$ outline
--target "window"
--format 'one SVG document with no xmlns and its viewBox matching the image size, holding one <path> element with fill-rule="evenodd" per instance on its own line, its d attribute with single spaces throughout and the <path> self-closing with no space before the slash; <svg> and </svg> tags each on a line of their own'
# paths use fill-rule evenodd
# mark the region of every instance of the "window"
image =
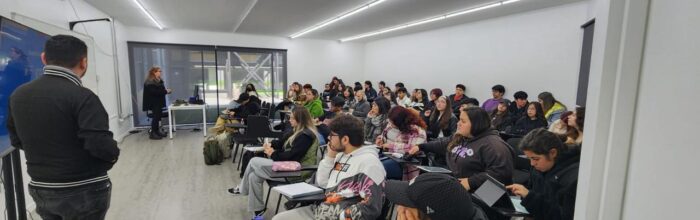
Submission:
<svg viewBox="0 0 700 220">
<path fill-rule="evenodd" d="M 286 50 L 210 46 L 162 44 L 129 42 L 129 47 L 134 117 L 134 126 L 147 126 L 149 122 L 142 108 L 143 84 L 150 68 L 155 65 L 161 67 L 163 73 L 162 77 L 167 88 L 173 89 L 173 93 L 165 97 L 168 105 L 176 99 L 187 100 L 194 95 L 195 87 L 200 87 L 200 97 L 205 101 L 207 108 L 207 123 L 213 123 L 220 112 L 226 109 L 231 101 L 237 99 L 238 95 L 245 91 L 245 86 L 250 83 L 255 86 L 261 100 L 272 103 L 277 103 L 281 101 L 286 87 Z M 189 124 L 202 122 L 198 112 L 177 111 L 177 124 Z"/>
</svg>

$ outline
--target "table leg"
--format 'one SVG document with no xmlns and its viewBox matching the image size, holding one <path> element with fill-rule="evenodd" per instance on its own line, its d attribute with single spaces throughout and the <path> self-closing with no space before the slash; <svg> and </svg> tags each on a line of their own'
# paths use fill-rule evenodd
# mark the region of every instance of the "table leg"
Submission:
<svg viewBox="0 0 700 220">
<path fill-rule="evenodd" d="M 174 120 L 173 119 L 174 115 L 173 114 L 172 109 L 168 108 L 169 120 L 169 138 L 171 139 L 173 138 L 173 134 L 172 133 L 174 132 L 172 132 L 174 128 L 173 123 Z"/>
<path fill-rule="evenodd" d="M 203 134 L 206 138 L 207 133 L 206 128 L 206 105 L 204 105 L 204 107 L 202 109 L 203 114 L 203 118 L 202 127 Z"/>
<path fill-rule="evenodd" d="M 174 114 L 171 115 L 173 124 L 172 129 L 174 131 L 176 131 L 176 124 L 175 126 L 176 121 L 174 112 L 176 111 L 172 111 L 170 112 Z"/>
</svg>

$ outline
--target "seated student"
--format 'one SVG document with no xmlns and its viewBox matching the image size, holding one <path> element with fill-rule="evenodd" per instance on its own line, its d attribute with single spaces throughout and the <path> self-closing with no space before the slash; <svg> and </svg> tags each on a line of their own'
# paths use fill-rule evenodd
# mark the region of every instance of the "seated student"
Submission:
<svg viewBox="0 0 700 220">
<path fill-rule="evenodd" d="M 387 200 L 397 205 L 396 211 L 398 220 L 484 220 L 488 219 L 484 212 L 479 206 L 472 203 L 471 196 L 469 192 L 461 185 L 459 180 L 449 175 L 437 173 L 426 173 L 419 176 L 411 182 L 405 181 L 388 180 L 384 187 L 384 190 Z"/>
<path fill-rule="evenodd" d="M 428 123 L 429 118 L 432 113 L 435 107 L 435 101 L 440 97 L 443 95 L 442 90 L 438 88 L 435 88 L 430 91 L 429 100 L 431 107 L 426 109 L 423 113 L 423 118 L 426 123 Z"/>
<path fill-rule="evenodd" d="M 345 103 L 344 107 L 343 108 L 344 110 L 348 110 L 351 108 L 355 101 L 354 98 L 354 91 L 352 90 L 353 89 L 348 87 L 342 92 L 342 96 L 340 96 L 344 99 Z"/>
<path fill-rule="evenodd" d="M 248 117 L 250 115 L 257 115 L 260 111 L 261 108 L 259 103 L 250 101 L 251 99 L 249 94 L 247 93 L 241 93 L 238 98 L 238 99 L 234 102 L 238 104 L 236 108 L 232 109 L 228 109 L 228 114 L 236 118 L 240 118 L 244 119 Z M 232 105 L 235 106 L 237 105 Z"/>
<path fill-rule="evenodd" d="M 372 102 L 376 99 L 378 94 L 376 90 L 374 89 L 371 81 L 368 80 L 364 82 L 364 88 L 366 96 L 368 101 Z"/>
<path fill-rule="evenodd" d="M 387 87 L 384 89 L 383 96 L 384 98 L 391 101 L 390 102 L 392 108 L 396 106 L 397 106 L 396 99 L 396 97 L 394 93 Z"/>
<path fill-rule="evenodd" d="M 411 107 L 411 100 L 407 95 L 407 89 L 402 87 L 398 89 L 396 93 L 396 101 L 397 105 L 402 107 L 407 108 Z"/>
<path fill-rule="evenodd" d="M 508 108 L 507 110 L 509 104 L 507 100 L 503 99 L 502 98 L 496 108 L 491 111 L 490 115 L 492 128 L 497 130 L 500 131 L 504 131 L 510 126 L 511 126 L 508 122 L 509 113 Z"/>
<path fill-rule="evenodd" d="M 342 115 L 335 118 L 330 125 L 331 133 L 327 153 L 319 164 L 316 174 L 316 184 L 325 189 L 327 197 L 325 201 L 318 205 L 312 205 L 294 209 L 277 214 L 272 220 L 307 219 L 375 219 L 380 216 L 384 197 L 381 186 L 384 182 L 386 175 L 382 164 L 379 160 L 377 149 L 373 147 L 362 147 L 364 141 L 363 132 L 363 121 L 348 115 Z M 343 198 L 340 193 L 351 192 L 353 198 Z"/>
<path fill-rule="evenodd" d="M 374 142 L 387 126 L 388 120 L 388 113 L 391 108 L 390 102 L 386 99 L 382 97 L 378 97 L 372 104 L 372 107 L 365 120 L 364 130 L 365 132 L 365 141 Z"/>
<path fill-rule="evenodd" d="M 395 91 L 397 94 L 399 89 L 400 88 L 405 88 L 404 84 L 401 82 L 399 82 L 395 84 L 394 92 Z"/>
<path fill-rule="evenodd" d="M 389 122 L 387 126 L 384 130 L 381 136 L 376 139 L 376 145 L 386 152 L 395 153 L 407 154 L 412 146 L 418 145 L 426 142 L 427 138 L 425 130 L 426 126 L 423 120 L 421 120 L 417 112 L 399 106 L 392 108 L 389 112 Z M 402 166 L 403 174 L 403 180 L 410 180 L 419 174 L 418 170 L 415 166 L 405 164 Z"/>
<path fill-rule="evenodd" d="M 567 122 L 569 126 L 569 130 L 565 144 L 570 145 L 582 145 L 584 127 L 585 111 L 585 107 L 577 107 L 574 113 L 569 116 Z"/>
<path fill-rule="evenodd" d="M 552 124 L 556 120 L 560 118 L 561 114 L 567 110 L 566 106 L 557 100 L 553 97 L 552 93 L 548 92 L 543 92 L 538 95 L 539 102 L 543 105 L 542 106 L 544 112 L 544 116 L 549 124 Z"/>
<path fill-rule="evenodd" d="M 308 109 L 310 113 L 313 118 L 317 118 L 323 115 L 324 113 L 321 102 L 321 100 L 319 99 L 317 90 L 313 89 L 309 89 L 306 93 L 306 102 L 303 106 Z"/>
<path fill-rule="evenodd" d="M 312 85 L 307 83 L 308 84 L 304 84 L 302 88 L 304 90 L 301 90 L 305 93 L 306 93 L 312 89 L 313 89 Z"/>
<path fill-rule="evenodd" d="M 263 145 L 265 154 L 268 158 L 255 157 L 250 160 L 246 168 L 240 183 L 234 188 L 227 189 L 229 193 L 235 195 L 248 195 L 248 211 L 253 212 L 257 215 L 262 215 L 265 210 L 263 198 L 263 184 L 265 180 L 274 180 L 283 181 L 283 179 L 275 179 L 268 176 L 262 169 L 263 166 L 271 166 L 274 161 L 295 161 L 299 162 L 303 165 L 314 165 L 317 161 L 316 151 L 318 146 L 317 132 L 308 110 L 303 107 L 295 107 L 292 112 L 292 117 L 290 117 L 290 123 L 293 129 L 283 135 L 283 138 Z"/>
<path fill-rule="evenodd" d="M 380 81 L 378 84 L 378 90 L 379 94 L 377 95 L 382 96 L 380 95 L 384 93 L 383 92 L 386 87 L 386 83 L 384 81 Z"/>
<path fill-rule="evenodd" d="M 519 119 L 511 129 L 506 133 L 522 136 L 533 130 L 537 128 L 547 128 L 547 122 L 544 116 L 542 108 L 540 103 L 536 102 L 528 103 L 527 115 Z"/>
<path fill-rule="evenodd" d="M 420 113 L 424 113 L 425 110 L 428 109 L 432 108 L 431 103 L 428 98 L 427 91 L 424 89 L 415 89 L 412 96 L 411 97 L 411 102 L 410 107 L 420 112 Z"/>
<path fill-rule="evenodd" d="M 574 113 L 570 111 L 566 111 L 561 115 L 560 119 L 557 119 L 554 123 L 549 126 L 548 131 L 552 132 L 560 137 L 562 137 L 562 141 L 566 141 L 566 137 L 568 136 L 569 129 L 568 120 L 569 116 Z"/>
<path fill-rule="evenodd" d="M 345 100 L 338 96 L 336 97 L 331 98 L 329 111 L 324 111 L 324 115 L 323 119 L 325 120 L 319 120 L 322 122 L 327 125 L 330 124 L 330 121 L 337 116 L 343 114 L 343 108 L 345 105 Z"/>
<path fill-rule="evenodd" d="M 452 135 L 456 131 L 458 118 L 453 114 L 452 109 L 450 103 L 445 96 L 441 96 L 435 101 L 436 105 L 435 109 L 430 117 L 429 116 L 427 134 L 428 140 L 432 140 L 436 138 L 443 137 L 448 137 Z"/>
<path fill-rule="evenodd" d="M 330 101 L 331 98 L 334 97 L 334 96 L 331 89 L 330 84 L 326 84 L 325 83 L 324 88 L 322 95 L 322 99 L 325 101 Z"/>
<path fill-rule="evenodd" d="M 518 184 L 508 185 L 506 188 L 516 195 L 522 197 L 521 203 L 534 218 L 544 220 L 573 219 L 575 205 L 580 155 L 580 149 L 577 148 L 569 149 L 564 145 L 556 135 L 543 129 L 536 129 L 527 134 L 522 140 L 520 147 L 528 158 L 536 174 L 531 175 L 528 187 Z"/>
<path fill-rule="evenodd" d="M 492 94 L 493 98 L 489 99 L 483 103 L 482 108 L 483 108 L 488 112 L 490 112 L 497 108 L 497 107 L 501 100 L 503 100 L 503 96 L 505 93 L 505 87 L 501 85 L 496 85 L 492 87 Z"/>
<path fill-rule="evenodd" d="M 450 100 L 452 107 L 453 105 L 453 111 L 456 115 L 460 113 L 459 108 L 462 102 L 463 102 L 469 98 L 464 93 L 466 89 L 466 87 L 465 86 L 461 84 L 457 84 L 455 88 L 455 94 L 450 95 L 449 98 L 449 102 Z"/>
<path fill-rule="evenodd" d="M 497 131 L 491 129 L 488 113 L 478 107 L 470 107 L 461 112 L 459 119 L 457 130 L 451 137 L 446 137 L 412 147 L 409 153 L 415 154 L 421 151 L 445 155 L 447 166 L 460 181 L 466 190 L 473 192 L 478 188 L 486 181 L 488 175 L 507 185 L 512 184 L 513 162 L 515 154 L 512 150 L 499 136 Z"/>
<path fill-rule="evenodd" d="M 245 89 L 245 93 L 247 93 L 251 96 L 251 100 L 252 102 L 256 102 L 260 104 L 263 102 L 258 98 L 260 97 L 255 87 L 252 83 L 248 83 L 250 84 L 247 84 Z"/>
<path fill-rule="evenodd" d="M 365 97 L 364 90 L 360 88 L 361 89 L 355 90 L 355 102 L 350 111 L 351 114 L 356 117 L 363 119 L 366 117 L 371 108 L 370 104 L 367 102 Z"/>
<path fill-rule="evenodd" d="M 514 101 L 510 103 L 509 108 L 508 106 L 509 116 L 508 123 L 512 125 L 513 124 L 522 117 L 526 115 L 528 102 L 528 94 L 523 91 L 519 91 L 514 94 Z"/>
<path fill-rule="evenodd" d="M 361 83 L 359 82 L 355 82 L 354 85 L 353 89 L 355 90 L 360 89 L 360 90 L 364 90 L 364 89 Z"/>
</svg>

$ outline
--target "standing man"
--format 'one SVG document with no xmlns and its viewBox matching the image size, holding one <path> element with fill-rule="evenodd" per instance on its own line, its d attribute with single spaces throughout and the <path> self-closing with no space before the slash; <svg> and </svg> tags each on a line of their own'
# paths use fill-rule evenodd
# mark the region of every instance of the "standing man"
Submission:
<svg viewBox="0 0 700 220">
<path fill-rule="evenodd" d="M 44 219 L 104 219 L 110 203 L 112 185 L 106 172 L 117 162 L 119 150 L 108 125 L 108 115 L 99 99 L 92 91 L 83 87 L 80 79 L 85 75 L 88 66 L 87 47 L 84 42 L 74 37 L 65 35 L 55 35 L 46 42 L 41 58 L 44 65 L 44 75 L 18 88 L 10 98 L 8 128 L 12 145 L 25 151 L 27 170 L 30 176 L 29 191 L 37 205 L 37 213 Z"/>
</svg>

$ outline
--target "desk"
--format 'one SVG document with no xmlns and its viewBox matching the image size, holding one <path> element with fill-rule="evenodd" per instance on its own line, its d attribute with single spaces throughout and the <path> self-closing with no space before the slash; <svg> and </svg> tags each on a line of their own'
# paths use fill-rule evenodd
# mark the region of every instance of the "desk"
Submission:
<svg viewBox="0 0 700 220">
<path fill-rule="evenodd" d="M 180 110 L 202 110 L 202 114 L 203 118 L 202 127 L 203 135 L 206 136 L 206 105 L 192 105 L 194 104 L 175 106 L 171 104 L 168 108 L 169 118 L 169 123 L 171 127 L 171 129 L 169 129 L 169 138 L 172 139 L 173 135 L 172 131 L 176 129 L 175 118 L 175 114 L 173 114 L 173 111 Z"/>
</svg>

